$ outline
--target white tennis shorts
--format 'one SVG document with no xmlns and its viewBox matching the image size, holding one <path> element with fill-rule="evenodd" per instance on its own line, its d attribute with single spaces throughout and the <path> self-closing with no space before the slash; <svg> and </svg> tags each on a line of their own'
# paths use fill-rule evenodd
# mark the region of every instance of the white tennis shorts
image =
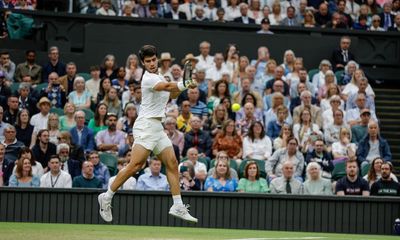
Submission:
<svg viewBox="0 0 400 240">
<path fill-rule="evenodd" d="M 149 118 L 143 118 L 135 122 L 132 132 L 134 137 L 134 145 L 138 144 L 151 151 L 157 155 L 161 153 L 164 149 L 168 147 L 172 147 L 172 143 L 165 132 L 160 120 Z"/>
</svg>

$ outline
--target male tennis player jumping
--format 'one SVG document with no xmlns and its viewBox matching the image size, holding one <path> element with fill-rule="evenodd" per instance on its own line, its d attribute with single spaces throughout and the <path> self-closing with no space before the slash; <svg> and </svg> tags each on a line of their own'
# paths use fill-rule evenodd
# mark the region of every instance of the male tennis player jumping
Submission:
<svg viewBox="0 0 400 240">
<path fill-rule="evenodd" d="M 114 181 L 107 191 L 98 196 L 101 217 L 107 222 L 112 222 L 111 204 L 113 196 L 119 187 L 130 177 L 140 170 L 146 160 L 152 151 L 165 164 L 167 172 L 167 177 L 171 191 L 173 200 L 173 204 L 169 211 L 169 214 L 189 222 L 197 223 L 198 220 L 190 215 L 187 206 L 183 204 L 180 192 L 178 169 L 176 157 L 170 140 L 164 131 L 162 121 L 165 117 L 165 111 L 166 105 L 170 97 L 175 99 L 184 89 L 189 88 L 196 87 L 197 83 L 189 78 L 177 83 L 171 82 L 167 82 L 164 77 L 158 74 L 158 65 L 157 52 L 155 47 L 150 45 L 144 45 L 139 52 L 139 57 L 145 70 L 141 80 L 142 98 L 141 109 L 132 130 L 134 137 L 134 144 L 132 149 L 131 160 L 129 164 L 119 172 Z"/>
</svg>

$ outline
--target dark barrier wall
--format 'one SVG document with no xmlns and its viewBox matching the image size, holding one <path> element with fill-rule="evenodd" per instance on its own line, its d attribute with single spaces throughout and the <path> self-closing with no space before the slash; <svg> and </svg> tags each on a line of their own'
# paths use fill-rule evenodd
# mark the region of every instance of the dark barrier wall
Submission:
<svg viewBox="0 0 400 240">
<path fill-rule="evenodd" d="M 188 192 L 183 194 L 184 201 L 191 205 L 191 213 L 200 219 L 196 227 L 291 231 L 326 232 L 343 233 L 382 234 L 392 234 L 393 221 L 400 216 L 400 198 L 368 197 L 326 197 L 274 195 L 227 193 Z M 77 189 L 28 189 L 0 188 L 0 221 L 26 222 L 95 224 L 104 223 L 99 217 L 97 198 L 99 190 Z M 163 192 L 121 191 L 114 197 L 113 204 L 114 224 L 168 226 L 188 226 L 188 224 L 169 216 L 168 212 L 172 202 L 170 194 Z"/>
<path fill-rule="evenodd" d="M 261 35 L 255 33 L 260 28 L 256 25 L 250 26 L 232 23 L 223 24 L 215 23 L 206 24 L 194 22 L 166 20 L 108 17 L 76 14 L 32 12 L 25 12 L 32 16 L 39 25 L 43 23 L 43 28 L 36 33 L 36 46 L 59 46 L 63 54 L 64 61 L 75 60 L 81 68 L 79 71 L 87 71 L 90 65 L 100 63 L 105 55 L 111 53 L 116 54 L 119 65 L 124 65 L 128 54 L 136 53 L 143 44 L 153 44 L 157 46 L 160 52 L 171 51 L 179 63 L 186 53 L 191 52 L 198 55 L 198 46 L 201 41 L 206 40 L 212 43 L 212 53 L 218 50 L 224 50 L 229 42 L 238 44 L 241 54 L 246 55 L 253 60 L 256 56 L 258 46 L 264 45 L 270 47 L 271 57 L 282 63 L 284 50 L 291 49 L 295 51 L 296 55 L 304 57 L 306 67 L 310 69 L 318 66 L 320 60 L 325 58 L 330 59 L 332 50 L 338 46 L 340 37 L 344 35 L 350 35 L 352 39 L 352 45 L 351 49 L 355 54 L 359 63 L 375 78 L 396 79 L 400 72 L 400 34 L 388 32 L 386 33 L 376 32 L 339 30 L 279 27 L 273 28 L 275 35 Z M 4 44 L 0 42 L 0 46 L 17 46 L 10 43 Z M 46 59 L 46 55 L 43 53 L 39 55 L 42 61 Z M 23 55 L 17 54 L 16 58 L 24 59 Z"/>
</svg>

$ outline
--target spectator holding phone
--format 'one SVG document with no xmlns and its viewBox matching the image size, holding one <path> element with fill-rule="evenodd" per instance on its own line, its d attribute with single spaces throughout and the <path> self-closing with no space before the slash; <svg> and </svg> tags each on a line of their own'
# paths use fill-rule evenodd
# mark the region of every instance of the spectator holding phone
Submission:
<svg viewBox="0 0 400 240">
<path fill-rule="evenodd" d="M 199 180 L 195 178 L 195 174 L 193 164 L 189 161 L 187 161 L 181 164 L 179 171 L 180 173 L 180 181 L 179 179 L 181 189 L 184 190 L 188 191 L 193 190 L 200 190 L 200 182 Z"/>
</svg>

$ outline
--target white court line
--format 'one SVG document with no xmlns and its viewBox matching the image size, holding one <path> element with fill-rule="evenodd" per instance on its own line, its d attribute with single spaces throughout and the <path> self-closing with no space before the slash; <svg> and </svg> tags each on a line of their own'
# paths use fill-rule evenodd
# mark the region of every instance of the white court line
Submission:
<svg viewBox="0 0 400 240">
<path fill-rule="evenodd" d="M 282 238 L 249 238 L 233 239 L 229 239 L 232 240 L 310 240 L 321 239 L 325 239 L 328 237 L 284 237 Z"/>
</svg>

